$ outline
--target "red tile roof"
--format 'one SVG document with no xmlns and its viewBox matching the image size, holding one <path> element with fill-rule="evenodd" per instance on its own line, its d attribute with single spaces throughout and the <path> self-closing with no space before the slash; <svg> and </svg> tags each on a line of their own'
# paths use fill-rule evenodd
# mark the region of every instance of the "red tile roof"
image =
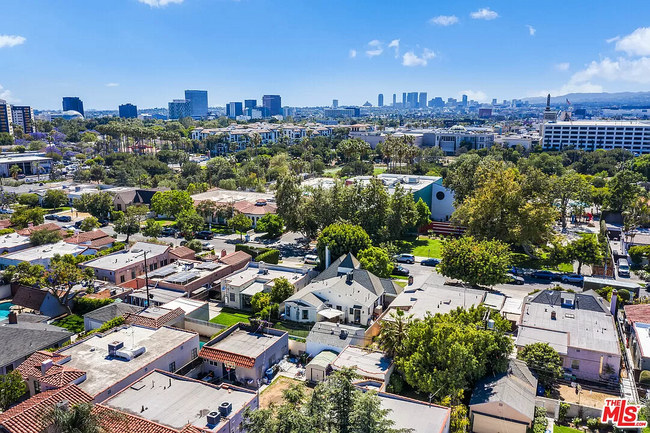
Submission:
<svg viewBox="0 0 650 433">
<path fill-rule="evenodd" d="M 108 433 L 180 433 L 177 430 L 137 416 L 126 412 L 100 405 L 95 405 L 95 412 L 100 416 L 103 421 L 103 426 Z"/>
<path fill-rule="evenodd" d="M 631 323 L 639 322 L 644 323 L 650 323 L 650 304 L 640 304 L 638 305 L 626 305 L 624 308 L 626 320 Z"/>
<path fill-rule="evenodd" d="M 205 345 L 199 352 L 199 356 L 206 359 L 214 361 L 223 362 L 231 362 L 241 367 L 249 369 L 253 367 L 255 363 L 255 358 L 253 358 L 228 352 L 210 347 Z"/>
<path fill-rule="evenodd" d="M 243 251 L 237 251 L 227 255 L 220 258 L 220 262 L 221 262 L 227 265 L 235 265 L 251 261 L 252 256 L 247 253 Z"/>
<path fill-rule="evenodd" d="M 125 314 L 125 318 L 126 324 L 142 326 L 153 329 L 158 329 L 164 326 L 173 320 L 184 315 L 184 310 L 180 308 L 176 308 L 161 316 L 154 318 L 143 316 L 138 313 L 129 313 Z"/>
<path fill-rule="evenodd" d="M 52 359 L 55 363 L 65 357 L 62 355 L 45 351 L 37 351 L 30 356 L 22 363 L 16 369 L 25 380 L 29 377 L 39 379 L 42 377 L 41 368 L 41 363 L 48 359 Z"/>
<path fill-rule="evenodd" d="M 8 228 L 12 225 L 10 219 L 3 219 L 5 220 L 0 220 L 0 229 L 3 229 Z"/>
<path fill-rule="evenodd" d="M 30 236 L 34 232 L 42 230 L 47 230 L 51 231 L 60 230 L 64 233 L 67 231 L 60 229 L 62 228 L 55 223 L 46 223 L 41 225 L 30 227 L 23 229 L 17 231 L 18 234 L 26 236 Z"/>
<path fill-rule="evenodd" d="M 180 246 L 170 250 L 170 254 L 172 254 L 177 257 L 181 259 L 188 259 L 192 260 L 195 259 L 195 251 L 185 246 Z"/>
<path fill-rule="evenodd" d="M 78 245 L 83 244 L 90 244 L 91 247 L 95 247 L 97 248 L 115 242 L 115 239 L 110 236 L 101 230 L 95 230 L 87 232 L 81 232 L 75 235 L 69 237 L 65 239 L 65 242 Z"/>
<path fill-rule="evenodd" d="M 0 414 L 0 427 L 10 433 L 41 433 L 44 429 L 42 419 L 55 404 L 65 400 L 72 405 L 82 403 L 92 403 L 93 398 L 75 385 L 69 385 L 62 388 L 54 390 L 49 390 L 36 395 L 3 413 Z"/>
<path fill-rule="evenodd" d="M 59 365 L 54 365 L 47 370 L 45 375 L 40 380 L 41 382 L 51 386 L 59 388 L 71 383 L 87 374 L 83 371 Z"/>
<path fill-rule="evenodd" d="M 277 205 L 268 202 L 264 205 L 259 205 L 259 206 L 254 203 L 248 201 L 242 200 L 234 203 L 233 207 L 240 212 L 245 214 L 260 215 L 264 215 L 268 213 L 272 213 L 273 214 L 277 213 Z"/>
</svg>

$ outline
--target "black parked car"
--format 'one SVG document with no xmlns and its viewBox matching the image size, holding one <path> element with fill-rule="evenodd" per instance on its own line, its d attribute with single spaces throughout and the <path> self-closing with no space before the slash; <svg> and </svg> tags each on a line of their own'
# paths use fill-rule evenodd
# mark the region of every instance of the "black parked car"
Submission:
<svg viewBox="0 0 650 433">
<path fill-rule="evenodd" d="M 434 267 L 441 263 L 439 259 L 431 258 L 430 258 L 428 259 L 422 260 L 421 263 L 422 266 L 429 266 Z"/>
<path fill-rule="evenodd" d="M 533 272 L 531 275 L 532 277 L 538 279 L 553 280 L 557 278 L 557 274 L 554 273 L 550 271 L 544 270 L 540 270 Z"/>
<path fill-rule="evenodd" d="M 174 235 L 176 232 L 176 230 L 170 227 L 164 227 L 161 232 L 161 235 L 164 236 L 174 236 Z"/>
<path fill-rule="evenodd" d="M 62 216 L 57 216 L 57 221 L 62 222 L 71 222 L 71 216 L 64 215 Z"/>
<path fill-rule="evenodd" d="M 214 238 L 214 233 L 208 230 L 203 230 L 196 233 L 195 236 L 198 239 L 210 240 Z"/>
<path fill-rule="evenodd" d="M 396 265 L 393 270 L 392 273 L 392 275 L 401 276 L 409 276 L 409 270 L 405 268 L 400 265 Z"/>
<path fill-rule="evenodd" d="M 109 225 L 110 221 L 107 219 L 101 219 L 100 218 L 99 223 L 101 227 L 105 227 Z"/>
<path fill-rule="evenodd" d="M 49 214 L 44 216 L 44 219 L 49 220 L 57 220 L 57 216 L 53 214 Z"/>
<path fill-rule="evenodd" d="M 524 278 L 513 274 L 508 273 L 507 275 L 509 279 L 509 281 L 507 281 L 507 284 L 510 284 L 523 285 L 525 282 Z"/>
</svg>

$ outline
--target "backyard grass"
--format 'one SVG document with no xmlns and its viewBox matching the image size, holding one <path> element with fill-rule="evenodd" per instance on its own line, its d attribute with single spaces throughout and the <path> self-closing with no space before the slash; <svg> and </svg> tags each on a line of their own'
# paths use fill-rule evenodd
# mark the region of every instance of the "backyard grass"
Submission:
<svg viewBox="0 0 650 433">
<path fill-rule="evenodd" d="M 278 322 L 273 325 L 273 328 L 285 331 L 289 333 L 289 335 L 297 337 L 306 338 L 311 330 L 303 325 L 294 324 L 289 322 Z"/>
<path fill-rule="evenodd" d="M 553 433 L 582 433 L 582 431 L 570 427 L 564 426 L 560 426 L 556 424 L 554 424 Z"/>
<path fill-rule="evenodd" d="M 84 331 L 84 321 L 83 317 L 75 314 L 65 317 L 52 323 L 53 325 L 61 327 L 66 329 L 76 334 Z"/>
<path fill-rule="evenodd" d="M 569 273 L 573 272 L 573 263 L 562 263 L 558 265 L 551 263 L 548 258 L 548 254 L 544 253 L 540 255 L 540 259 L 534 260 L 527 255 L 522 253 L 513 253 L 513 265 L 519 268 L 536 269 L 565 272 Z"/>
<path fill-rule="evenodd" d="M 386 172 L 387 171 L 386 167 L 374 167 L 373 172 L 374 175 L 378 175 Z"/>
<path fill-rule="evenodd" d="M 249 322 L 248 318 L 253 316 L 253 314 L 248 312 L 225 307 L 221 309 L 221 313 L 210 320 L 210 322 L 223 325 L 228 327 L 240 322 L 248 324 Z"/>
<path fill-rule="evenodd" d="M 441 249 L 442 241 L 438 239 L 432 239 L 422 236 L 417 239 L 413 237 L 397 241 L 396 244 L 401 253 L 409 253 L 419 257 L 426 257 L 441 258 Z"/>
</svg>

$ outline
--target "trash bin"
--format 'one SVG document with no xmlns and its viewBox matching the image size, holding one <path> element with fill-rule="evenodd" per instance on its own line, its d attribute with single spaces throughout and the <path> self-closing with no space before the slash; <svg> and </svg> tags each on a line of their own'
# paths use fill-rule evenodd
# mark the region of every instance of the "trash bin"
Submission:
<svg viewBox="0 0 650 433">
<path fill-rule="evenodd" d="M 408 285 L 413 285 L 413 277 L 412 275 L 408 277 Z"/>
<path fill-rule="evenodd" d="M 246 234 L 244 238 L 245 240 L 245 242 L 249 242 L 250 240 L 250 235 Z"/>
</svg>

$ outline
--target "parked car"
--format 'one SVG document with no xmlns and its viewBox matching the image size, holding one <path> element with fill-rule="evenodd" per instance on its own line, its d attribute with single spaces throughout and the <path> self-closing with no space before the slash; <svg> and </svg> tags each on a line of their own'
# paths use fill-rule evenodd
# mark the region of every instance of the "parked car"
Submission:
<svg viewBox="0 0 650 433">
<path fill-rule="evenodd" d="M 522 285 L 526 282 L 525 281 L 523 277 L 508 273 L 507 276 L 509 279 L 507 282 L 507 284 L 511 284 Z"/>
<path fill-rule="evenodd" d="M 187 240 L 184 240 L 180 242 L 180 246 L 186 246 L 188 242 Z"/>
<path fill-rule="evenodd" d="M 71 216 L 63 215 L 59 215 L 61 216 L 57 216 L 57 221 L 62 222 L 71 222 L 72 219 Z"/>
<path fill-rule="evenodd" d="M 10 214 L 14 213 L 13 209 L 9 208 L 3 209 L 5 208 L 1 209 L 0 210 L 0 214 Z"/>
<path fill-rule="evenodd" d="M 583 283 L 584 279 L 585 278 L 581 275 L 577 274 L 567 274 L 569 275 L 564 275 L 561 277 L 561 281 L 565 283 L 577 284 L 581 285 Z"/>
<path fill-rule="evenodd" d="M 82 220 L 81 220 L 74 222 L 74 227 L 78 229 L 80 229 L 81 228 Z"/>
<path fill-rule="evenodd" d="M 401 276 L 409 276 L 410 271 L 400 265 L 397 265 L 393 268 L 392 275 Z"/>
<path fill-rule="evenodd" d="M 319 264 L 319 259 L 317 255 L 313 254 L 309 254 L 305 256 L 304 261 L 305 264 L 312 264 L 316 265 Z"/>
<path fill-rule="evenodd" d="M 214 238 L 214 233 L 208 230 L 203 230 L 196 233 L 195 236 L 198 239 L 210 240 Z"/>
<path fill-rule="evenodd" d="M 202 242 L 202 249 L 206 251 L 212 250 L 213 248 L 212 244 L 208 243 L 210 242 L 204 241 L 206 242 Z"/>
<path fill-rule="evenodd" d="M 422 266 L 429 266 L 433 267 L 437 266 L 440 262 L 441 261 L 439 259 L 431 258 L 428 259 L 422 260 L 421 263 Z"/>
<path fill-rule="evenodd" d="M 44 219 L 49 220 L 57 220 L 57 216 L 53 214 L 49 214 L 44 216 Z"/>
<path fill-rule="evenodd" d="M 624 258 L 620 258 L 617 263 L 618 271 L 618 275 L 621 277 L 629 277 L 630 275 L 630 268 L 627 259 Z"/>
<path fill-rule="evenodd" d="M 405 263 L 414 264 L 415 262 L 415 256 L 411 254 L 399 254 L 394 256 L 393 255 L 394 260 L 399 263 Z"/>
<path fill-rule="evenodd" d="M 518 272 L 516 267 L 512 265 L 508 267 L 507 273 L 514 275 L 518 275 Z"/>
<path fill-rule="evenodd" d="M 161 235 L 164 236 L 175 236 L 173 235 L 177 232 L 176 231 L 174 228 L 168 227 L 164 227 L 161 232 Z"/>
<path fill-rule="evenodd" d="M 550 271 L 544 270 L 540 270 L 533 272 L 531 275 L 531 277 L 538 279 L 554 280 L 557 276 L 556 274 Z"/>
<path fill-rule="evenodd" d="M 109 225 L 110 221 L 107 219 L 101 219 L 100 218 L 99 223 L 101 227 L 105 227 Z"/>
</svg>

